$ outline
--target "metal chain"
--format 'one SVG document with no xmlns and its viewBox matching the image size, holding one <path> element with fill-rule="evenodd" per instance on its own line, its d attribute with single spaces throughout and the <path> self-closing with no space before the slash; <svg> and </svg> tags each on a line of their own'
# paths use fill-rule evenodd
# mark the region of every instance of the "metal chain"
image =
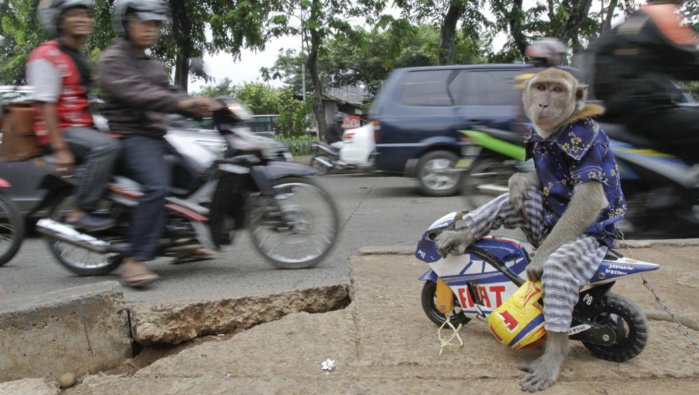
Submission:
<svg viewBox="0 0 699 395">
<path fill-rule="evenodd" d="M 651 292 L 655 299 L 656 304 L 669 315 L 671 319 L 677 326 L 678 331 L 683 335 L 699 350 L 699 342 L 691 336 L 687 327 L 680 323 L 668 306 L 663 303 L 653 288 L 643 275 L 641 276 L 644 286 Z M 623 232 L 621 230 L 617 230 L 617 234 L 620 247 L 625 249 L 630 257 L 632 253 L 628 245 L 625 241 Z"/>
<path fill-rule="evenodd" d="M 654 297 L 657 304 L 669 315 L 672 320 L 677 326 L 678 331 L 683 335 L 699 350 L 699 342 L 690 335 L 689 330 L 686 326 L 679 322 L 675 315 L 660 299 L 657 295 L 655 291 L 648 281 L 641 275 L 643 281 L 643 285 L 650 290 Z"/>
</svg>

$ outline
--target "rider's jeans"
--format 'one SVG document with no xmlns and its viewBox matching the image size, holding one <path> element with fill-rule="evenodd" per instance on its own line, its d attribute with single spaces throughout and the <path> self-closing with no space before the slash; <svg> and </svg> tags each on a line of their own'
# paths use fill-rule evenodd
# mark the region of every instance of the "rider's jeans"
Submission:
<svg viewBox="0 0 699 395">
<path fill-rule="evenodd" d="M 154 137 L 134 135 L 122 138 L 123 163 L 130 177 L 142 186 L 144 195 L 138 199 L 138 204 L 132 211 L 130 220 L 129 237 L 131 248 L 131 256 L 141 262 L 152 260 L 157 255 L 158 243 L 164 229 L 166 217 L 165 206 L 165 200 L 169 193 L 173 178 L 173 172 L 169 163 L 165 159 L 165 154 L 171 154 L 178 157 L 178 164 L 174 178 L 178 187 L 188 188 L 196 177 L 195 171 L 187 165 L 179 153 L 162 137 Z"/>
<path fill-rule="evenodd" d="M 62 131 L 63 138 L 68 144 L 77 162 L 82 164 L 83 170 L 76 193 L 76 204 L 78 208 L 89 212 L 94 211 L 104 192 L 120 153 L 120 142 L 106 134 L 94 129 L 88 128 L 77 127 L 66 129 Z"/>
</svg>

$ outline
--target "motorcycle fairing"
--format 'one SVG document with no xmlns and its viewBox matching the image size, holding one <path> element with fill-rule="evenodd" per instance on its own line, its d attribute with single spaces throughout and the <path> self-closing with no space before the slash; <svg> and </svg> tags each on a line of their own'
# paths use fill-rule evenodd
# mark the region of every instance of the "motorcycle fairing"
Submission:
<svg viewBox="0 0 699 395">
<path fill-rule="evenodd" d="M 590 281 L 590 284 L 600 284 L 610 282 L 622 277 L 626 277 L 651 271 L 657 270 L 660 266 L 656 264 L 623 257 L 616 260 L 603 260 L 596 273 Z"/>
</svg>

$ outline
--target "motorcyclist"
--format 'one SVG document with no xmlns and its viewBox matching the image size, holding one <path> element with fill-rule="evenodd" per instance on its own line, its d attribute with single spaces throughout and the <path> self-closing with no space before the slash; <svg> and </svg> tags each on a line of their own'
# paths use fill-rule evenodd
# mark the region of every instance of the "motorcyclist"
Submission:
<svg viewBox="0 0 699 395">
<path fill-rule="evenodd" d="M 336 112 L 334 115 L 334 123 L 328 126 L 326 130 L 325 137 L 326 142 L 331 146 L 337 149 L 341 149 L 343 145 L 343 137 L 344 131 L 341 125 L 344 122 L 345 114 L 341 112 Z"/>
<path fill-rule="evenodd" d="M 80 51 L 87 36 L 93 33 L 94 21 L 93 14 L 94 0 L 53 0 L 39 4 L 39 17 L 43 28 L 56 38 L 43 43 L 30 53 L 26 67 L 27 82 L 32 88 L 31 98 L 38 103 L 38 115 L 35 127 L 38 140 L 55 159 L 56 171 L 65 176 L 72 174 L 77 160 L 84 165 L 84 172 L 79 181 L 76 193 L 76 209 L 68 214 L 64 221 L 77 228 L 95 231 L 105 229 L 114 225 L 114 220 L 92 215 L 104 191 L 120 151 L 119 142 L 95 129 L 93 119 L 90 112 L 88 95 L 92 85 L 92 77 L 89 65 Z"/>
<path fill-rule="evenodd" d="M 125 259 L 121 273 L 123 284 L 137 288 L 160 278 L 143 264 L 155 258 L 166 219 L 164 204 L 172 184 L 187 188 L 196 177 L 194 170 L 185 165 L 184 158 L 165 140 L 166 129 L 165 114 L 172 113 L 206 114 L 221 106 L 216 100 L 205 97 L 188 97 L 185 93 L 170 85 L 169 79 L 161 63 L 145 54 L 160 38 L 162 25 L 169 21 L 167 3 L 157 0 L 116 0 L 112 16 L 112 26 L 118 37 L 113 45 L 104 51 L 100 59 L 98 76 L 104 102 L 102 114 L 108 119 L 111 131 L 122 135 L 123 152 L 122 160 L 129 175 L 142 185 L 144 194 L 132 212 L 129 226 L 130 256 Z M 170 154 L 180 158 L 178 168 L 173 172 L 164 155 Z M 192 253 L 209 256 L 210 251 L 199 248 Z"/>
<path fill-rule="evenodd" d="M 608 116 L 616 122 L 624 124 L 630 131 L 653 141 L 657 149 L 676 156 L 691 164 L 697 163 L 699 144 L 699 108 L 680 107 L 676 102 L 679 91 L 672 80 L 699 80 L 699 52 L 697 48 L 699 41 L 694 31 L 683 23 L 679 16 L 679 7 L 684 1 L 665 1 L 649 0 L 648 4 L 627 18 L 623 23 L 600 36 L 590 49 L 595 55 L 593 85 L 595 97 L 604 101 Z"/>
</svg>

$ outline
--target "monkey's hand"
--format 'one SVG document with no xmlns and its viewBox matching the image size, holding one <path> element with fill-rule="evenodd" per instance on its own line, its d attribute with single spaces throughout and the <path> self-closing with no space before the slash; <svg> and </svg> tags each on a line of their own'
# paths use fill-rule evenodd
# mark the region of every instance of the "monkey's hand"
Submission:
<svg viewBox="0 0 699 395">
<path fill-rule="evenodd" d="M 542 279 L 545 260 L 549 257 L 537 252 L 534 257 L 527 267 L 526 270 L 528 279 L 532 281 L 538 281 Z"/>
<path fill-rule="evenodd" d="M 524 207 L 525 201 L 530 198 L 527 192 L 527 188 L 532 187 L 540 187 L 540 182 L 537 173 L 516 173 L 511 176 L 508 182 L 509 194 L 510 203 L 517 214 L 518 213 L 523 220 L 528 220 L 528 216 Z"/>
<path fill-rule="evenodd" d="M 435 239 L 437 249 L 443 257 L 447 257 L 448 254 L 456 255 L 460 255 L 464 253 L 466 248 L 474 242 L 475 238 L 471 232 L 466 227 L 458 230 L 443 231 Z"/>
</svg>

